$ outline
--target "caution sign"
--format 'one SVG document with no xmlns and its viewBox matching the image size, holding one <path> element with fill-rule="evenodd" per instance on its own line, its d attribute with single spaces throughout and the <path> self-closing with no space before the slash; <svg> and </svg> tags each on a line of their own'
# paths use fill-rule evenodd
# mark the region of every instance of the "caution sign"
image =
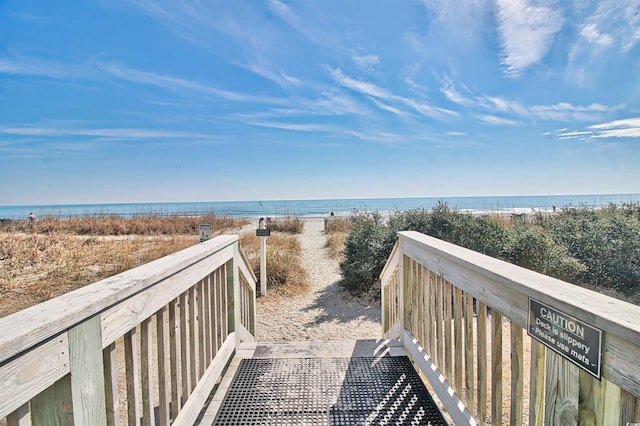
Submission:
<svg viewBox="0 0 640 426">
<path fill-rule="evenodd" d="M 534 299 L 529 298 L 529 312 L 528 331 L 529 335 L 597 378 L 601 379 L 601 365 L 602 331 L 571 316 L 555 309 Z"/>
</svg>

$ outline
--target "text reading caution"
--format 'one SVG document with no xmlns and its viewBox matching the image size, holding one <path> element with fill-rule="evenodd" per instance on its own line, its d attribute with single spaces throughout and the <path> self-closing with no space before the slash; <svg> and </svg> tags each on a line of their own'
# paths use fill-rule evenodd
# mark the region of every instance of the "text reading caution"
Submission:
<svg viewBox="0 0 640 426">
<path fill-rule="evenodd" d="M 565 313 L 561 312 L 538 301 L 530 298 L 529 307 L 528 334 L 600 380 L 601 376 L 601 356 L 602 334 L 601 330 L 595 328 Z"/>
</svg>

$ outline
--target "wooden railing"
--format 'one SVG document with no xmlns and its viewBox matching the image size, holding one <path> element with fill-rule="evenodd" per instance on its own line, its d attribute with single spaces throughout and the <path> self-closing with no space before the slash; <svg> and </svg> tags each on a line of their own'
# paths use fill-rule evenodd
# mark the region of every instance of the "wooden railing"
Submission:
<svg viewBox="0 0 640 426">
<path fill-rule="evenodd" d="M 383 329 L 387 338 L 399 338 L 429 382 L 455 424 L 568 425 L 627 425 L 640 420 L 640 308 L 632 305 L 415 232 L 400 232 L 398 241 L 381 275 L 382 289 Z M 592 360 L 599 359 L 601 377 L 578 366 L 585 351 Z M 590 326 L 600 333 L 601 348 L 593 341 L 585 345 L 577 336 Z M 589 368 L 595 369 L 597 362 L 589 362 Z"/>
<path fill-rule="evenodd" d="M 0 319 L 0 423 L 11 425 L 117 425 L 192 424 L 240 341 L 252 341 L 255 334 L 255 277 L 239 247 L 237 236 L 221 236 Z"/>
</svg>

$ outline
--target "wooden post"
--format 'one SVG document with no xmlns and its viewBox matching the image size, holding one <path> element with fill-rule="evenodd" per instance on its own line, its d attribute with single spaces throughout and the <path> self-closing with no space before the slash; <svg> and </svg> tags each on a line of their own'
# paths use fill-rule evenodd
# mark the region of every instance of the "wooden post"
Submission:
<svg viewBox="0 0 640 426">
<path fill-rule="evenodd" d="M 260 291 L 262 296 L 267 296 L 267 284 L 266 261 L 266 242 L 267 236 L 261 236 L 260 239 Z"/>
<path fill-rule="evenodd" d="M 106 408 L 102 344 L 100 315 L 96 315 L 69 330 L 69 348 L 74 424 L 79 425 L 106 425 Z"/>
</svg>

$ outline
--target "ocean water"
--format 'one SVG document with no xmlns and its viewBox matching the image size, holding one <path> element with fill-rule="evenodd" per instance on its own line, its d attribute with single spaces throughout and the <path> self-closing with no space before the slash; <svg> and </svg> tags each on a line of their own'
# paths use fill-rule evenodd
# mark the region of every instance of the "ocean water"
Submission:
<svg viewBox="0 0 640 426">
<path fill-rule="evenodd" d="M 151 214 L 164 215 L 192 215 L 206 213 L 212 213 L 218 216 L 239 217 L 274 217 L 291 215 L 302 216 L 327 216 L 332 212 L 337 215 L 347 215 L 357 211 L 375 211 L 385 213 L 415 209 L 431 209 L 439 203 L 445 203 L 450 207 L 461 211 L 480 212 L 505 212 L 518 213 L 534 211 L 551 211 L 554 205 L 558 208 L 583 206 L 590 207 L 601 207 L 611 204 L 640 203 L 640 194 L 599 194 L 595 195 L 513 196 L 449 197 L 414 198 L 327 199 L 319 200 L 285 200 L 202 202 L 148 203 L 49 205 L 0 206 L 0 219 L 25 219 L 31 211 L 39 217 L 61 217 L 117 215 L 128 216 Z"/>
</svg>

